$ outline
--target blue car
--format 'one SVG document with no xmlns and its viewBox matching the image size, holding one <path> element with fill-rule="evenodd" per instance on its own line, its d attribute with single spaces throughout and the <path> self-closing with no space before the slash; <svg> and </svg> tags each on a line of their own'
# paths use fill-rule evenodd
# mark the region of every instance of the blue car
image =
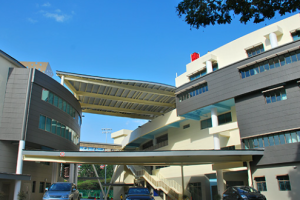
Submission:
<svg viewBox="0 0 300 200">
<path fill-rule="evenodd" d="M 132 187 L 134 188 L 129 188 L 128 193 L 127 191 L 125 200 L 142 200 L 146 199 L 150 200 L 154 200 L 154 198 L 147 188 L 141 187 Z"/>
<path fill-rule="evenodd" d="M 231 186 L 233 187 L 229 187 L 223 194 L 223 200 L 266 200 L 266 197 L 254 188 L 247 186 Z"/>
<path fill-rule="evenodd" d="M 43 197 L 43 200 L 80 200 L 80 196 L 75 184 L 66 182 L 58 182 L 51 185 L 50 188 L 46 188 L 46 191 Z"/>
</svg>

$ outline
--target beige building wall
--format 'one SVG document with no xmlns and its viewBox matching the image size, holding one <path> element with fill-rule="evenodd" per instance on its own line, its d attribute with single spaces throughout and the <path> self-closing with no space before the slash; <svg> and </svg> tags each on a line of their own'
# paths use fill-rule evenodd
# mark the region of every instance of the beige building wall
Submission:
<svg viewBox="0 0 300 200">
<path fill-rule="evenodd" d="M 188 75 L 200 69 L 205 68 L 205 62 L 212 58 L 218 63 L 219 69 L 238 61 L 242 60 L 248 57 L 246 50 L 263 43 L 265 51 L 270 50 L 271 48 L 269 37 L 269 33 L 276 32 L 278 42 L 278 46 L 294 41 L 291 35 L 291 31 L 300 28 L 300 14 L 295 15 L 290 17 L 268 26 L 248 34 L 235 40 L 220 47 L 204 55 L 200 55 L 200 58 L 186 65 L 186 72 L 177 77 L 175 80 L 176 88 L 190 81 L 189 80 Z"/>
<path fill-rule="evenodd" d="M 272 165 L 274 166 L 269 165 L 266 167 L 261 167 L 253 171 L 253 179 L 256 177 L 260 177 L 264 176 L 266 180 L 267 186 L 267 191 L 261 191 L 261 193 L 265 195 L 267 199 L 289 199 L 294 200 L 299 199 L 300 194 L 300 190 L 298 188 L 300 184 L 300 163 L 284 163 L 284 165 Z M 280 191 L 279 188 L 278 180 L 276 178 L 277 175 L 286 175 L 288 174 L 289 176 L 291 188 L 291 191 Z M 253 180 L 253 184 L 255 189 L 257 189 L 257 185 L 255 180 Z"/>
</svg>

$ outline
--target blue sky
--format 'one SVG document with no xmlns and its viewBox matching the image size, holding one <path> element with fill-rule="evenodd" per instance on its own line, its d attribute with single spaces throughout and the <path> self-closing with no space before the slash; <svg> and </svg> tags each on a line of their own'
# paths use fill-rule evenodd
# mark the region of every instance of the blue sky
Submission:
<svg viewBox="0 0 300 200">
<path fill-rule="evenodd" d="M 175 7 L 181 0 L 91 0 L 87 1 L 71 0 L 39 1 L 28 0 L 24 1 L 2 1 L 0 9 L 0 49 L 20 61 L 26 61 L 49 62 L 55 74 L 55 70 L 105 77 L 142 80 L 174 85 L 176 73 L 181 74 L 185 72 L 185 67 L 190 61 L 190 53 L 198 52 L 202 55 L 255 30 L 290 16 L 296 13 L 283 16 L 278 15 L 271 20 L 258 24 L 254 24 L 250 22 L 246 25 L 240 23 L 236 17 L 230 25 L 216 25 L 198 29 L 192 29 L 185 23 L 183 18 L 178 18 Z M 122 129 L 134 130 L 137 126 L 147 122 L 143 120 L 96 115 L 92 114 L 84 114 L 81 136 L 81 141 L 105 142 L 105 135 L 101 133 L 101 128 L 112 128 L 113 132 Z M 113 143 L 112 139 L 108 137 L 108 143 Z M 60 81 L 58 77 L 53 78 Z"/>
</svg>

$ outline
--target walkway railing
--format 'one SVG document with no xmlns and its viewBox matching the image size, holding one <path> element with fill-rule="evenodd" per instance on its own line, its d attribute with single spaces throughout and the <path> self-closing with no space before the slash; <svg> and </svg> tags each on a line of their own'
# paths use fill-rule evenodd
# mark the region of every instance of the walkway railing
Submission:
<svg viewBox="0 0 300 200">
<path fill-rule="evenodd" d="M 174 199 L 178 200 L 180 195 L 182 195 L 182 186 L 177 183 L 176 181 L 172 180 L 171 181 L 166 179 L 160 174 L 156 175 L 157 179 L 153 178 L 153 175 L 151 175 L 147 172 L 148 171 L 141 166 L 126 165 L 132 172 L 135 176 L 140 178 L 141 177 L 145 179 L 152 187 L 158 190 L 161 190 L 173 199 Z M 187 196 L 190 196 L 190 193 L 188 191 L 184 191 Z"/>
</svg>

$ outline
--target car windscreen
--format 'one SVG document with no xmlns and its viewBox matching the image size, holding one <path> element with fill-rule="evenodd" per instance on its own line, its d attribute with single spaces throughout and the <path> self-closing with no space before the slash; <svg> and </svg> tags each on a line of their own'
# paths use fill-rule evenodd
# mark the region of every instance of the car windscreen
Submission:
<svg viewBox="0 0 300 200">
<path fill-rule="evenodd" d="M 238 187 L 240 188 L 236 188 L 239 193 L 255 193 L 258 191 L 254 189 L 255 188 L 249 187 Z"/>
<path fill-rule="evenodd" d="M 56 183 L 52 185 L 51 186 L 48 191 L 70 191 L 71 189 L 71 184 L 60 183 Z"/>
<path fill-rule="evenodd" d="M 149 190 L 146 188 L 130 188 L 128 192 L 128 194 L 144 194 L 149 195 Z"/>
</svg>

